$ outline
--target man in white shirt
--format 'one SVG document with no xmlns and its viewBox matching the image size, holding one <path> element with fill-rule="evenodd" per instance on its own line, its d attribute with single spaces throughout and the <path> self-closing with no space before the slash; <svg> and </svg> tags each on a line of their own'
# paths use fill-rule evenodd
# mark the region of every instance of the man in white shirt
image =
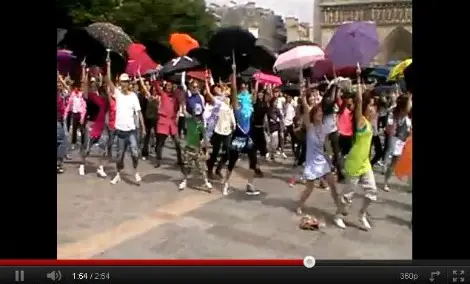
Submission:
<svg viewBox="0 0 470 284">
<path fill-rule="evenodd" d="M 115 136 L 118 138 L 118 158 L 116 166 L 117 168 L 117 174 L 111 181 L 112 184 L 116 184 L 121 180 L 120 173 L 124 166 L 124 158 L 128 145 L 131 149 L 131 156 L 133 164 L 135 180 L 138 185 L 142 181 L 137 169 L 139 157 L 139 148 L 137 136 L 137 132 L 139 128 L 143 132 L 142 135 L 145 136 L 145 129 L 143 117 L 141 111 L 141 107 L 137 96 L 134 92 L 130 90 L 129 77 L 126 73 L 121 74 L 119 78 L 119 89 L 113 83 L 110 76 L 110 63 L 108 58 L 108 68 L 107 72 L 108 84 L 108 95 L 114 98 L 116 102 Z M 136 122 L 136 115 L 137 115 L 139 122 Z M 136 124 L 140 122 L 140 127 Z"/>
</svg>

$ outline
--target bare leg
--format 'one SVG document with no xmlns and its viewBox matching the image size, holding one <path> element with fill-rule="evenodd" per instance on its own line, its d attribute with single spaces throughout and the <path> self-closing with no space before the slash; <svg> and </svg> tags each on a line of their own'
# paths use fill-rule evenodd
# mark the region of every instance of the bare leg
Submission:
<svg viewBox="0 0 470 284">
<path fill-rule="evenodd" d="M 298 215 L 302 215 L 303 213 L 304 206 L 306 201 L 310 196 L 312 193 L 314 189 L 314 181 L 312 180 L 308 180 L 306 183 L 305 188 L 301 195 L 300 199 L 298 203 L 298 208 L 297 206 L 296 212 Z"/>
</svg>

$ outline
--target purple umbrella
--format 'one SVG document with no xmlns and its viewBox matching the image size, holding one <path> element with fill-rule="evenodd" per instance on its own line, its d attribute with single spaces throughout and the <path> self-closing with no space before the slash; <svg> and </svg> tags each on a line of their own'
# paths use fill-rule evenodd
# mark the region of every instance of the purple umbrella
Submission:
<svg viewBox="0 0 470 284">
<path fill-rule="evenodd" d="M 375 23 L 367 21 L 359 21 L 344 24 L 339 27 L 331 39 L 326 48 L 326 52 L 328 57 L 336 67 L 355 66 L 358 62 L 361 66 L 368 66 L 374 58 L 379 52 L 379 42 Z"/>
<path fill-rule="evenodd" d="M 57 59 L 60 60 L 69 60 L 77 58 L 74 56 L 72 51 L 64 49 L 60 49 L 58 50 L 57 51 Z"/>
<path fill-rule="evenodd" d="M 61 74 L 65 74 L 71 72 L 76 66 L 76 61 L 75 63 L 76 56 L 74 56 L 72 51 L 64 49 L 59 49 L 61 50 L 57 50 L 57 65 Z"/>
</svg>

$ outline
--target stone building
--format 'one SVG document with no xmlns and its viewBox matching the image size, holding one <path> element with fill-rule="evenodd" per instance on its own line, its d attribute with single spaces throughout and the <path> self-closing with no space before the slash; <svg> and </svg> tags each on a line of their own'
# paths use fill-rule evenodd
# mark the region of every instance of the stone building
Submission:
<svg viewBox="0 0 470 284">
<path fill-rule="evenodd" d="M 322 46 L 326 46 L 333 35 L 337 27 L 345 22 L 352 21 L 374 21 L 377 26 L 377 31 L 380 43 L 380 52 L 375 61 L 382 64 L 391 60 L 401 60 L 412 56 L 412 0 L 316 0 L 314 11 L 314 41 L 318 43 Z"/>
<path fill-rule="evenodd" d="M 239 5 L 232 1 L 229 5 L 208 4 L 208 10 L 216 17 L 219 26 L 240 26 L 250 31 L 261 43 L 275 52 L 286 42 L 287 34 L 283 19 L 280 15 L 276 15 L 272 10 L 256 6 L 254 2 L 249 2 L 243 5 Z"/>
<path fill-rule="evenodd" d="M 285 25 L 287 33 L 287 42 L 297 41 L 300 40 L 304 40 L 313 41 L 313 29 L 311 25 L 309 23 L 305 22 L 300 22 L 298 18 L 292 17 L 286 17 L 285 20 Z"/>
</svg>

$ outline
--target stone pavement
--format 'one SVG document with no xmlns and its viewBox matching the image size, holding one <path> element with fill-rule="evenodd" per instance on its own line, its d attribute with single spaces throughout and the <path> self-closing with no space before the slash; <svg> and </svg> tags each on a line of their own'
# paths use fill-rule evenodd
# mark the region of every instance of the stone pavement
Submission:
<svg viewBox="0 0 470 284">
<path fill-rule="evenodd" d="M 404 183 L 394 179 L 391 192 L 379 191 L 379 200 L 370 209 L 374 228 L 368 232 L 358 229 L 357 213 L 361 200 L 357 199 L 346 218 L 348 227 L 345 231 L 335 227 L 331 221 L 335 208 L 328 191 L 316 189 L 307 203 L 307 212 L 325 220 L 327 226 L 317 231 L 303 231 L 298 229 L 299 219 L 293 212 L 303 186 L 289 187 L 286 182 L 293 171 L 285 160 L 279 163 L 263 162 L 262 167 L 266 177 L 255 180 L 255 185 L 264 192 L 258 197 L 245 197 L 242 176 L 247 173 L 247 161 L 241 160 L 232 184 L 236 191 L 225 197 L 219 193 L 220 184 L 214 183 L 215 189 L 211 194 L 191 189 L 179 192 L 177 186 L 181 179 L 181 174 L 174 166 L 174 150 L 166 147 L 166 163 L 156 170 L 149 161 L 141 161 L 142 184 L 138 186 L 130 184 L 133 178 L 131 174 L 115 187 L 106 180 L 100 179 L 95 175 L 96 158 L 89 158 L 90 164 L 85 177 L 79 176 L 76 161 L 66 164 L 66 173 L 58 176 L 58 233 L 58 258 L 154 259 L 159 258 L 301 258 L 309 254 L 320 259 L 411 259 L 412 254 L 410 222 L 411 218 L 411 195 Z M 376 174 L 378 185 L 382 185 L 383 175 Z M 131 173 L 131 163 L 129 159 L 126 163 L 127 173 Z M 106 170 L 112 176 L 114 164 Z"/>
</svg>

